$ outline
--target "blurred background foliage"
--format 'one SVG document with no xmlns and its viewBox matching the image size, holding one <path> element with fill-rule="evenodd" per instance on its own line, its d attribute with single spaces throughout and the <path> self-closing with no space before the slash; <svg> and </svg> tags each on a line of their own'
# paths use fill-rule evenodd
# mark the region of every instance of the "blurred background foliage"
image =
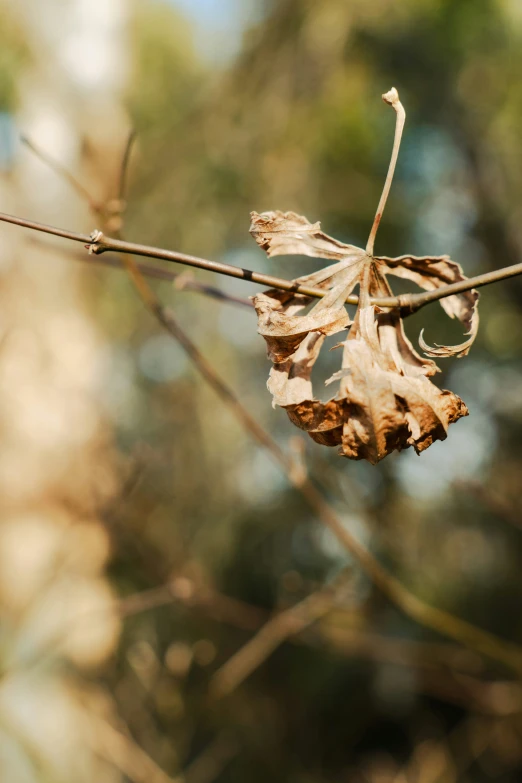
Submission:
<svg viewBox="0 0 522 783">
<path fill-rule="evenodd" d="M 0 546 L 2 609 L 0 719 L 2 777 L 7 781 L 177 780 L 238 782 L 408 781 L 518 781 L 522 772 L 522 694 L 506 671 L 417 627 L 381 597 L 199 376 L 181 350 L 144 309 L 123 272 L 78 262 L 78 249 L 48 241 L 44 248 L 6 226 L 0 232 L 4 340 L 0 388 L 3 411 L 0 481 L 6 490 Z M 18 142 L 21 131 L 72 169 L 99 202 L 117 196 L 118 167 L 130 126 L 139 132 L 129 172 L 126 237 L 291 278 L 321 264 L 310 258 L 265 258 L 248 234 L 250 210 L 294 209 L 342 240 L 364 246 L 380 194 L 391 148 L 395 118 L 379 97 L 394 84 L 407 110 L 407 123 L 393 191 L 377 238 L 377 253 L 451 254 L 470 275 L 520 262 L 522 245 L 522 6 L 518 0 L 328 0 L 282 0 L 250 3 L 52 0 L 44 13 L 37 0 L 0 2 L 0 149 L 2 209 L 89 232 L 94 219 L 69 186 Z M 521 641 L 522 289 L 517 278 L 482 289 L 480 336 L 467 359 L 442 361 L 437 383 L 463 396 L 471 415 L 451 428 L 448 439 L 422 454 L 394 454 L 376 467 L 341 460 L 334 452 L 303 440 L 306 462 L 348 529 L 422 598 L 521 645 Z M 283 410 L 272 410 L 265 385 L 269 367 L 252 312 L 159 282 L 153 286 L 248 408 L 286 450 L 301 448 Z M 348 581 L 330 612 L 274 652 L 231 695 L 209 701 L 210 678 L 274 611 L 287 609 L 337 577 L 346 568 Z M 459 330 L 435 304 L 406 321 L 413 343 L 424 325 L 429 343 L 459 339 Z M 250 284 L 197 272 L 194 276 L 244 298 L 257 289 Z M 78 644 L 56 644 L 57 629 Z M 51 684 L 68 698 L 46 699 Z M 329 371 L 330 355 L 317 370 L 318 379 Z M 35 677 L 42 696 L 34 709 Z M 40 729 L 54 716 L 54 733 Z M 56 374 L 46 371 L 52 353 Z"/>
</svg>

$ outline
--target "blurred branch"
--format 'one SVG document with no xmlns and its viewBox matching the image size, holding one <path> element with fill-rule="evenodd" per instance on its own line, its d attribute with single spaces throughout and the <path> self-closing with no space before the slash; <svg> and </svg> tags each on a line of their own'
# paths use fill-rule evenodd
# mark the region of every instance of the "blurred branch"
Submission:
<svg viewBox="0 0 522 783">
<path fill-rule="evenodd" d="M 217 622 L 227 624 L 244 631 L 256 631 L 255 636 L 227 661 L 215 675 L 229 693 L 247 677 L 281 644 L 286 642 L 314 647 L 325 646 L 333 653 L 383 664 L 412 668 L 416 671 L 417 689 L 445 702 L 486 714 L 503 716 L 519 712 L 522 701 L 522 688 L 515 683 L 500 681 L 485 681 L 477 677 L 480 661 L 461 647 L 441 643 L 417 641 L 378 634 L 355 627 L 343 627 L 325 616 L 332 610 L 338 610 L 335 593 L 331 587 L 312 594 L 291 608 L 271 617 L 267 611 L 225 595 L 207 586 L 199 585 L 184 576 L 174 578 L 162 587 L 150 589 L 122 599 L 118 605 L 121 616 L 126 617 L 176 602 L 188 608 L 201 611 Z M 216 699 L 225 694 L 216 686 L 213 695 Z M 303 633 L 314 623 L 314 634 Z M 232 670 L 233 679 L 225 675 Z"/>
<path fill-rule="evenodd" d="M 222 302 L 247 308 L 253 312 L 254 308 L 251 300 L 231 295 L 213 286 L 202 283 L 189 277 L 187 273 L 176 273 L 164 268 L 140 262 L 136 262 L 141 274 L 149 278 L 173 283 L 177 291 L 191 291 L 202 294 Z M 88 265 L 106 267 L 124 271 L 121 261 L 118 257 L 109 254 L 101 256 L 87 256 L 82 253 L 72 253 L 62 247 L 34 238 L 32 242 L 48 250 Z"/>
<path fill-rule="evenodd" d="M 191 762 L 183 773 L 170 777 L 159 766 L 132 738 L 113 726 L 106 720 L 85 709 L 82 714 L 86 725 L 86 734 L 94 750 L 119 770 L 133 783 L 212 783 L 220 774 L 229 762 L 239 751 L 238 743 L 228 734 L 224 732 L 218 734 L 205 750 Z"/>
<path fill-rule="evenodd" d="M 123 203 L 126 197 L 127 183 L 127 178 L 131 154 L 137 135 L 135 130 L 133 127 L 129 133 L 122 160 L 119 176 L 119 184 L 117 192 L 118 194 L 117 198 L 120 203 Z"/>
<path fill-rule="evenodd" d="M 331 585 L 310 595 L 289 609 L 277 614 L 265 623 L 255 636 L 226 661 L 214 674 L 210 682 L 209 693 L 211 698 L 218 699 L 230 694 L 288 638 L 303 632 L 306 628 L 331 610 L 339 598 L 339 591 L 346 583 L 346 574 L 342 574 L 335 585 Z"/>
<path fill-rule="evenodd" d="M 33 143 L 26 135 L 20 135 L 20 141 L 38 158 L 61 178 L 66 180 L 70 186 L 74 189 L 81 199 L 86 201 L 93 212 L 98 213 L 102 211 L 102 204 L 96 201 L 91 195 L 87 188 L 72 174 L 70 170 L 46 152 Z"/>
<path fill-rule="evenodd" d="M 463 648 L 443 643 L 425 642 L 386 636 L 352 627 L 346 627 L 318 615 L 316 620 L 322 618 L 315 628 L 321 642 L 339 653 L 351 656 L 361 656 L 375 661 L 427 668 L 448 668 L 476 675 L 481 659 L 475 658 Z M 189 608 L 202 611 L 215 620 L 248 632 L 257 632 L 266 624 L 280 615 L 272 616 L 265 610 L 226 595 L 206 586 L 197 585 L 194 581 L 183 576 L 170 579 L 167 584 L 131 595 L 119 601 L 118 608 L 122 617 L 131 616 L 176 602 Z M 316 646 L 318 641 L 313 637 L 304 637 L 298 629 L 286 640 Z M 326 594 L 323 599 L 331 598 L 327 591 L 318 591 Z M 333 601 L 329 607 L 333 609 Z"/>
<path fill-rule="evenodd" d="M 126 617 L 177 602 L 189 607 L 195 607 L 203 610 L 211 617 L 219 622 L 223 622 L 245 631 L 257 631 L 267 618 L 266 613 L 261 609 L 208 588 L 196 585 L 193 581 L 185 577 L 181 576 L 172 579 L 166 584 L 160 587 L 147 590 L 127 597 L 119 601 L 118 606 L 121 616 Z"/>
<path fill-rule="evenodd" d="M 186 783 L 185 778 L 181 776 L 171 777 L 164 772 L 149 755 L 138 746 L 132 739 L 116 729 L 107 721 L 85 710 L 84 715 L 86 727 L 86 734 L 94 751 L 123 773 L 133 783 Z"/>
<path fill-rule="evenodd" d="M 223 263 L 204 259 L 179 252 L 126 241 L 105 236 L 103 232 L 96 230 L 89 235 L 78 233 L 10 215 L 0 212 L 0 221 L 78 242 L 84 244 L 90 253 L 97 255 L 110 251 L 165 260 L 179 263 L 285 291 L 290 291 L 317 298 L 323 298 L 326 292 L 320 289 L 296 284 L 294 281 L 265 274 Z M 385 297 L 371 298 L 370 303 L 379 307 L 400 308 L 406 316 L 431 303 L 450 296 L 517 276 L 522 275 L 522 262 L 515 265 L 496 270 L 433 290 L 416 294 L 403 294 L 396 297 Z M 350 296 L 345 299 L 347 304 L 358 304 L 358 296 Z"/>
</svg>

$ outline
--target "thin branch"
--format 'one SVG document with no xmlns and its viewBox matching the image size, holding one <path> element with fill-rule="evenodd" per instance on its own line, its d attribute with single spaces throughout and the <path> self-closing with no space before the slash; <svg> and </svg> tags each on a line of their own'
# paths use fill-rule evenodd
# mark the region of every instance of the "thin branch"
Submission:
<svg viewBox="0 0 522 783">
<path fill-rule="evenodd" d="M 186 783 L 183 775 L 177 775 L 174 779 L 166 774 L 152 758 L 129 737 L 119 731 L 104 719 L 84 710 L 83 715 L 86 735 L 93 750 L 119 770 L 133 783 Z"/>
<path fill-rule="evenodd" d="M 481 667 L 483 660 L 458 646 L 445 643 L 426 642 L 382 635 L 339 624 L 337 612 L 333 621 L 324 616 L 316 626 L 314 636 L 304 636 L 295 628 L 285 639 L 294 643 L 315 646 L 319 643 L 351 657 L 360 656 L 372 660 L 431 670 L 445 668 L 476 675 Z M 263 626 L 279 617 L 281 613 L 270 616 L 268 611 L 223 594 L 206 586 L 199 585 L 183 576 L 177 576 L 162 586 L 145 590 L 120 600 L 117 605 L 118 612 L 123 618 L 175 603 L 203 613 L 217 622 L 224 623 L 242 631 L 257 633 Z M 324 589 L 319 591 L 323 605 L 328 599 L 333 607 L 335 594 Z M 285 612 L 300 608 L 298 604 Z M 304 601 L 312 599 L 312 594 Z"/>
<path fill-rule="evenodd" d="M 256 632 L 251 641 L 246 643 L 218 672 L 218 681 L 214 680 L 214 698 L 229 693 L 282 643 L 289 642 L 300 646 L 325 647 L 339 655 L 414 669 L 417 673 L 418 689 L 443 701 L 487 714 L 504 715 L 519 711 L 521 690 L 517 683 L 479 679 L 477 675 L 482 661 L 471 654 L 464 654 L 463 648 L 445 643 L 426 642 L 381 635 L 338 624 L 338 607 L 335 593 L 326 589 L 319 590 L 291 608 L 272 616 L 265 610 L 232 598 L 180 575 L 161 587 L 149 589 L 123 599 L 118 604 L 120 614 L 124 617 L 176 602 L 190 609 L 202 611 L 213 620 L 247 632 Z M 336 608 L 336 617 L 328 619 L 328 611 Z M 304 633 L 313 622 L 314 633 Z M 502 700 L 498 698 L 499 687 L 505 696 Z M 223 689 L 215 687 L 221 683 Z"/>
<path fill-rule="evenodd" d="M 404 294 L 399 296 L 401 307 L 405 310 L 405 314 L 410 314 L 431 303 L 442 299 L 452 295 L 461 293 L 515 277 L 522 275 L 522 263 L 513 265 L 489 272 L 458 282 L 447 285 L 435 290 L 417 294 Z"/>
<path fill-rule="evenodd" d="M 112 251 L 175 262 L 255 283 L 280 290 L 291 291 L 315 298 L 321 298 L 326 295 L 324 290 L 297 284 L 293 281 L 218 262 L 208 260 L 178 252 L 125 241 L 109 237 L 98 231 L 90 235 L 73 232 L 0 212 L 0 221 L 67 239 L 84 244 L 91 253 L 98 254 Z M 417 294 L 402 294 L 396 297 L 385 297 L 373 298 L 369 301 L 376 306 L 393 308 L 400 307 L 406 315 L 416 311 L 426 305 L 449 296 L 511 278 L 522 274 L 522 263 L 514 265 L 480 275 L 430 291 Z M 349 296 L 345 302 L 349 304 L 358 304 L 358 296 Z"/>
<path fill-rule="evenodd" d="M 136 131 L 133 127 L 129 133 L 122 159 L 122 163 L 120 168 L 119 183 L 117 193 L 118 191 L 118 200 L 121 204 L 126 197 L 127 183 L 127 178 L 130 159 L 134 143 L 137 136 Z"/>
<path fill-rule="evenodd" d="M 21 134 L 20 140 L 30 151 L 61 178 L 66 180 L 81 198 L 87 201 L 92 211 L 99 213 L 102 209 L 101 205 L 95 200 L 87 189 L 71 172 L 71 171 L 52 156 L 38 146 L 27 136 Z"/>
<path fill-rule="evenodd" d="M 167 584 L 134 594 L 120 600 L 117 606 L 120 616 L 125 617 L 131 616 L 176 602 L 186 607 L 199 609 L 215 620 L 247 632 L 256 632 L 268 618 L 267 613 L 262 609 L 205 587 L 196 585 L 192 580 L 180 576 L 170 580 Z"/>
<path fill-rule="evenodd" d="M 2 213 L 0 213 L 0 221 L 9 223 L 44 233 L 68 239 L 85 244 L 91 243 L 91 236 L 58 228 Z"/>
<path fill-rule="evenodd" d="M 306 286 L 298 285 L 294 281 L 267 275 L 231 265 L 209 260 L 178 252 L 125 241 L 115 238 L 105 236 L 101 231 L 95 231 L 90 235 L 65 230 L 48 225 L 6 214 L 0 212 L 0 221 L 6 222 L 33 230 L 69 239 L 84 244 L 90 253 L 99 254 L 109 251 L 159 259 L 179 263 L 255 283 L 265 286 L 299 293 L 321 299 L 325 294 L 323 290 Z M 399 300 L 394 297 L 389 297 L 372 300 L 378 305 L 394 307 L 399 306 Z M 352 296 L 345 300 L 350 304 L 357 304 L 358 297 Z"/>
</svg>

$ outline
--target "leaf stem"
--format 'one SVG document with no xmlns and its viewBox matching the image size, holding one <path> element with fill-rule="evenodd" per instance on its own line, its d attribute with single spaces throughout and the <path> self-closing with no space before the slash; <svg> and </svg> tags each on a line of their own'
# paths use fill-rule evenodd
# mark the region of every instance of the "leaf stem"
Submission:
<svg viewBox="0 0 522 783">
<path fill-rule="evenodd" d="M 366 247 L 366 253 L 372 257 L 373 253 L 375 239 L 391 187 L 397 161 L 406 116 L 404 108 L 399 99 L 398 91 L 393 87 L 389 92 L 385 93 L 382 97 L 385 102 L 393 107 L 396 112 L 396 122 L 394 142 L 390 161 L 388 171 L 382 193 Z"/>
</svg>

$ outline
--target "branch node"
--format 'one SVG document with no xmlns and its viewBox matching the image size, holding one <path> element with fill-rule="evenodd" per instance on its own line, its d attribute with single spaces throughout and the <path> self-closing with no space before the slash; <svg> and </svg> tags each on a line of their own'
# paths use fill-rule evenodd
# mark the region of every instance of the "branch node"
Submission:
<svg viewBox="0 0 522 783">
<path fill-rule="evenodd" d="M 400 315 L 401 317 L 405 317 L 414 314 L 420 307 L 416 299 L 414 294 L 401 294 L 397 296 Z"/>
<path fill-rule="evenodd" d="M 99 254 L 103 252 L 106 248 L 102 243 L 104 236 L 103 232 L 97 229 L 95 229 L 90 236 L 90 244 L 85 246 L 89 253 L 90 254 Z"/>
<path fill-rule="evenodd" d="M 194 276 L 190 272 L 186 271 L 178 275 L 174 281 L 173 285 L 175 289 L 181 291 L 183 290 L 194 281 Z"/>
</svg>

